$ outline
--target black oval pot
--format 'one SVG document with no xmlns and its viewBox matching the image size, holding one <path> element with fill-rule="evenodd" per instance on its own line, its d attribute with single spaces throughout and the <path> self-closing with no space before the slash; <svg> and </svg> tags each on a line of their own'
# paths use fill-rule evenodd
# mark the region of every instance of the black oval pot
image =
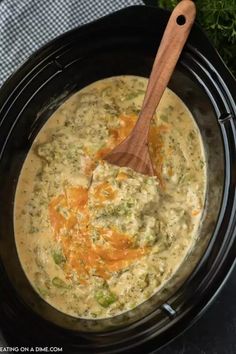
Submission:
<svg viewBox="0 0 236 354">
<path fill-rule="evenodd" d="M 235 221 L 236 202 L 235 198 L 236 144 L 235 116 L 236 112 L 235 103 L 236 84 L 233 78 L 203 33 L 195 25 L 172 78 L 169 87 L 181 97 L 192 113 L 201 132 L 207 157 L 208 167 L 207 197 L 200 235 L 196 246 L 179 270 L 174 282 L 168 284 L 162 292 L 157 294 L 136 309 L 111 319 L 103 320 L 82 320 L 73 318 L 56 310 L 41 299 L 31 287 L 21 267 L 16 250 L 14 238 L 13 211 L 15 190 L 19 174 L 26 155 L 37 133 L 48 118 L 59 105 L 72 94 L 92 82 L 106 77 L 124 74 L 148 76 L 163 32 L 169 16 L 167 12 L 152 7 L 134 6 L 120 11 L 95 22 L 69 32 L 53 41 L 33 55 L 5 84 L 0 91 L 0 268 L 0 322 L 5 338 L 10 345 L 27 346 L 62 346 L 67 353 L 148 353 L 162 346 L 172 339 L 194 322 L 213 299 L 226 280 L 235 260 L 236 249 L 235 230 Z"/>
</svg>

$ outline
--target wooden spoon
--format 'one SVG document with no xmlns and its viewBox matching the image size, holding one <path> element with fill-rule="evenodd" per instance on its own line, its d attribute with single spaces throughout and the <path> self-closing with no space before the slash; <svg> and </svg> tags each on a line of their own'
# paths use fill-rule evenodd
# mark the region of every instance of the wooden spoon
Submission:
<svg viewBox="0 0 236 354">
<path fill-rule="evenodd" d="M 194 3 L 190 0 L 182 0 L 174 9 L 168 22 L 164 33 L 157 53 L 149 80 L 142 107 L 136 124 L 129 136 L 120 144 L 111 151 L 104 159 L 108 162 L 115 165 L 129 167 L 140 173 L 150 175 L 154 175 L 154 171 L 148 149 L 148 139 L 149 125 L 169 81 L 189 34 L 195 18 L 196 10 Z"/>
</svg>

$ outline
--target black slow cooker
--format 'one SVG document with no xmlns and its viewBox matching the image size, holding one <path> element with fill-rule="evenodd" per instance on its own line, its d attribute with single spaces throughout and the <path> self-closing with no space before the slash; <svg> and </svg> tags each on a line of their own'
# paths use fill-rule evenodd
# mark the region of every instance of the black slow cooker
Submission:
<svg viewBox="0 0 236 354">
<path fill-rule="evenodd" d="M 100 320 L 89 320 L 77 319 L 59 312 L 40 298 L 31 287 L 21 267 L 15 246 L 13 218 L 14 197 L 19 174 L 26 155 L 36 135 L 48 118 L 59 105 L 75 92 L 94 81 L 107 77 L 124 74 L 149 76 L 157 49 L 169 16 L 168 12 L 153 7 L 135 6 L 117 12 L 97 21 L 71 31 L 54 40 L 34 54 L 5 84 L 0 91 L 0 325 L 7 342 L 12 346 L 52 346 L 63 347 L 65 353 L 149 353 L 165 344 L 194 322 L 214 298 L 226 280 L 235 262 L 236 248 L 235 228 L 236 220 L 235 212 L 236 206 L 235 184 L 236 180 L 236 137 L 235 114 L 236 83 L 220 58 L 205 36 L 197 26 L 194 27 L 171 80 L 169 86 L 184 102 L 192 113 L 201 132 L 207 159 L 207 195 L 200 234 L 195 247 L 184 262 L 178 272 L 162 290 L 150 299 L 133 310 L 110 319 Z"/>
</svg>

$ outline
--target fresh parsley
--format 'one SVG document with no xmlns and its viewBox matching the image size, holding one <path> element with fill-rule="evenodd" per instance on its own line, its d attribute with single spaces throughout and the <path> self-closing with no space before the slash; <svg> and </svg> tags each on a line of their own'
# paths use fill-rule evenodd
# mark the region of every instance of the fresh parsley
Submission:
<svg viewBox="0 0 236 354">
<path fill-rule="evenodd" d="M 236 76 L 236 0 L 196 0 L 197 14 L 197 21 L 200 25 L 206 32 L 209 38 L 233 74 Z M 179 1 L 177 0 L 157 0 L 157 3 L 160 7 L 171 10 L 176 6 Z"/>
</svg>

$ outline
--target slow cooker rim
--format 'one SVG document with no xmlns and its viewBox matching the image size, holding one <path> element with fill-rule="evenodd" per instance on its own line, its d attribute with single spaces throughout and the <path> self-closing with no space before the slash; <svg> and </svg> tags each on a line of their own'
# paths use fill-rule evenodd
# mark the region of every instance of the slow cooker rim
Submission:
<svg viewBox="0 0 236 354">
<path fill-rule="evenodd" d="M 13 84 L 14 76 L 13 77 L 9 79 L 3 87 L 2 90 L 6 90 L 4 89 L 8 87 L 6 86 L 10 86 Z M 227 277 L 229 276 L 229 273 L 235 263 L 235 258 L 234 260 L 229 268 L 226 278 Z M 218 293 L 220 288 L 222 287 L 226 280 L 225 275 L 223 281 L 218 289 L 217 293 Z M 232 122 L 233 121 L 228 121 L 234 130 L 235 132 L 235 127 Z M 58 39 L 58 38 L 56 39 L 47 45 L 46 44 L 46 49 L 52 43 L 57 41 Z M 45 49 L 45 47 L 38 51 L 38 55 L 42 53 L 40 52 Z M 25 82 L 21 81 L 20 82 L 18 86 L 15 88 L 19 88 L 19 86 Z M 207 304 L 202 310 L 202 312 L 211 301 L 210 299 Z M 63 35 L 59 37 L 60 39 L 64 38 L 65 35 Z M 69 31 L 71 32 L 75 32 L 79 29 L 74 29 L 76 30 Z M 121 13 L 126 10 L 122 10 L 117 13 Z M 29 61 L 32 60 L 36 59 L 34 57 L 30 59 L 29 60 Z M 89 24 L 85 26 L 89 26 L 92 24 Z M 24 64 L 27 65 L 28 61 Z M 37 57 L 37 52 L 35 56 Z M 65 34 L 68 35 L 69 35 L 69 33 Z M 139 5 L 138 8 L 140 8 Z M 41 63 L 40 61 L 39 65 Z M 51 56 L 50 54 L 49 57 Z M 101 21 L 100 19 L 99 21 Z M 1 107 L 1 103 L 0 105 Z M 113 15 L 114 17 L 114 14 Z M 235 149 L 235 146 L 234 147 Z M 216 292 L 215 293 L 216 295 Z"/>
<path fill-rule="evenodd" d="M 60 46 L 52 52 L 51 49 L 52 46 L 58 46 L 59 42 L 65 41 L 66 38 L 77 34 L 78 30 L 83 31 L 89 30 L 90 27 L 94 25 L 98 25 L 108 20 L 113 17 L 122 17 L 123 14 L 128 14 L 134 12 L 146 11 L 148 9 L 162 13 L 164 17 L 168 18 L 170 11 L 149 5 L 131 5 L 93 21 L 74 28 L 65 32 L 43 45 L 27 58 L 22 63 L 7 79 L 0 88 L 2 94 L 5 90 L 5 96 L 0 97 L 0 115 L 5 103 L 11 98 L 11 96 L 30 75 L 37 67 L 39 65 L 48 60 L 48 58 L 57 53 L 63 48 L 67 47 L 74 40 L 71 40 L 65 45 Z M 224 74 L 223 77 L 229 81 L 229 86 L 235 86 L 235 79 L 223 61 L 218 53 L 208 40 L 208 48 L 209 56 L 215 55 L 214 57 Z M 207 37 L 203 30 L 196 24 L 194 24 L 192 32 L 197 30 L 206 41 Z M 44 57 L 35 67 L 34 62 L 41 57 Z M 17 80 L 19 82 L 17 86 L 14 85 L 13 80 Z M 60 64 L 56 63 L 56 64 L 60 70 Z M 46 57 L 47 51 L 49 51 Z"/>
</svg>

